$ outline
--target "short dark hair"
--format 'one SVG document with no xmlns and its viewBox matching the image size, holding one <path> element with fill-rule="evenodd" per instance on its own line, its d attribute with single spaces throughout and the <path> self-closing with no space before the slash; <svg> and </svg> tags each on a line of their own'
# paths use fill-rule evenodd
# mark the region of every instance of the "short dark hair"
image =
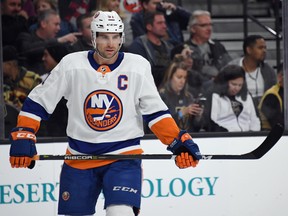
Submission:
<svg viewBox="0 0 288 216">
<path fill-rule="evenodd" d="M 83 25 L 82 21 L 87 18 L 93 17 L 93 13 L 88 13 L 90 12 L 79 15 L 76 19 L 76 25 L 78 29 L 83 29 Z"/>
<path fill-rule="evenodd" d="M 159 11 L 154 11 L 152 12 L 148 11 L 150 12 L 145 12 L 144 15 L 144 25 L 146 30 L 146 26 L 149 24 L 153 25 L 154 20 L 156 15 L 161 15 L 165 16 L 164 15 L 163 13 Z"/>
<path fill-rule="evenodd" d="M 250 35 L 246 37 L 243 42 L 243 50 L 244 54 L 247 54 L 246 48 L 249 47 L 251 47 L 257 43 L 255 42 L 259 39 L 264 39 L 264 37 L 260 35 Z"/>
</svg>

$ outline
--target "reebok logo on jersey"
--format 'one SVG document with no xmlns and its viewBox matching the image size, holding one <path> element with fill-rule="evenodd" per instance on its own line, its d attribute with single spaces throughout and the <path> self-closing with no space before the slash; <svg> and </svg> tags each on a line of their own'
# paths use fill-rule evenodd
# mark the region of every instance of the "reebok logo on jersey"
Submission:
<svg viewBox="0 0 288 216">
<path fill-rule="evenodd" d="M 100 131 L 105 131 L 109 130 L 113 128 L 120 122 L 123 112 L 122 102 L 120 100 L 117 95 L 109 91 L 105 90 L 98 90 L 89 94 L 85 100 L 84 105 L 84 111 L 85 119 L 87 123 L 93 130 Z"/>
</svg>

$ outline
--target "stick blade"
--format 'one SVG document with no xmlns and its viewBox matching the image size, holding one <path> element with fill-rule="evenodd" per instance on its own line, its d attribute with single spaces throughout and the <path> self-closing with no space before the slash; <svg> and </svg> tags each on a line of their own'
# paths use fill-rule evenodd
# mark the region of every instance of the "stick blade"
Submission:
<svg viewBox="0 0 288 216">
<path fill-rule="evenodd" d="M 246 160 L 259 159 L 265 155 L 278 141 L 282 136 L 284 131 L 284 127 L 280 124 L 276 124 L 269 133 L 265 139 L 260 146 L 259 146 L 254 150 L 248 153 L 237 155 L 202 155 L 202 160 L 212 160 L 210 159 L 217 160 Z"/>
<path fill-rule="evenodd" d="M 278 141 L 282 136 L 284 131 L 284 126 L 281 124 L 279 123 L 275 125 L 269 133 L 268 135 L 261 145 L 253 151 L 250 153 L 256 158 L 254 159 L 259 159 L 265 155 Z"/>
</svg>

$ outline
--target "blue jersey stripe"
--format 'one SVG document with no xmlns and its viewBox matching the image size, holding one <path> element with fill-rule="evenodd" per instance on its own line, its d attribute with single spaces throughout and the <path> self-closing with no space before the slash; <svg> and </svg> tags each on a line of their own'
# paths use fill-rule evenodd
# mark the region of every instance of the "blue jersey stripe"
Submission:
<svg viewBox="0 0 288 216">
<path fill-rule="evenodd" d="M 97 143 L 91 143 L 74 139 L 70 137 L 68 137 L 69 146 L 74 150 L 85 154 L 89 154 L 98 155 L 114 151 L 128 147 L 138 145 L 140 144 L 140 137 L 138 138 L 122 141 L 113 142 Z"/>
<path fill-rule="evenodd" d="M 28 97 L 25 100 L 24 105 L 23 103 L 22 111 L 26 112 L 31 113 L 40 117 L 42 119 L 47 121 L 50 116 L 50 114 L 39 104 L 34 101 Z"/>
<path fill-rule="evenodd" d="M 167 111 L 161 111 L 148 115 L 143 115 L 143 117 L 144 121 L 148 123 L 149 125 L 149 122 L 161 116 L 166 114 L 170 114 L 169 110 L 165 110 Z"/>
<path fill-rule="evenodd" d="M 120 64 L 122 61 L 124 57 L 124 53 L 123 52 L 119 52 L 117 60 L 116 59 L 115 63 L 111 64 L 108 65 L 111 71 L 115 70 Z M 95 52 L 94 50 L 90 50 L 88 53 L 88 59 L 90 63 L 90 64 L 96 71 L 100 66 L 95 60 L 93 56 L 94 52 Z"/>
</svg>

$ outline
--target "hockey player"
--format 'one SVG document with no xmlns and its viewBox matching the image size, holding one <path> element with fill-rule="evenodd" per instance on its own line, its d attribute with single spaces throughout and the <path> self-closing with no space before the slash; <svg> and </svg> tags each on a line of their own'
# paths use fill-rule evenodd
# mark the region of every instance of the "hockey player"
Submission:
<svg viewBox="0 0 288 216">
<path fill-rule="evenodd" d="M 94 16 L 91 26 L 94 50 L 71 53 L 64 57 L 43 83 L 33 89 L 25 102 L 19 115 L 17 127 L 12 130 L 11 134 L 10 163 L 13 168 L 28 167 L 34 166 L 33 156 L 37 154 L 35 145 L 36 139 L 35 135 L 40 125 L 40 121 L 48 119 L 60 99 L 64 96 L 67 101 L 69 113 L 67 129 L 68 143 L 67 154 L 141 154 L 140 138 L 144 135 L 142 118 L 147 122 L 151 130 L 167 147 L 176 156 L 175 163 L 179 168 L 195 167 L 201 157 L 199 149 L 188 133 L 179 130 L 176 124 L 158 93 L 151 74 L 151 68 L 147 60 L 138 55 L 120 52 L 119 50 L 124 41 L 124 27 L 121 19 L 116 12 L 97 11 Z M 133 216 L 138 214 L 140 206 L 142 173 L 141 168 L 141 160 L 88 160 L 84 161 L 76 160 L 65 160 L 61 171 L 58 214 L 71 215 L 93 215 L 98 197 L 102 190 L 105 198 L 106 216 Z"/>
</svg>

